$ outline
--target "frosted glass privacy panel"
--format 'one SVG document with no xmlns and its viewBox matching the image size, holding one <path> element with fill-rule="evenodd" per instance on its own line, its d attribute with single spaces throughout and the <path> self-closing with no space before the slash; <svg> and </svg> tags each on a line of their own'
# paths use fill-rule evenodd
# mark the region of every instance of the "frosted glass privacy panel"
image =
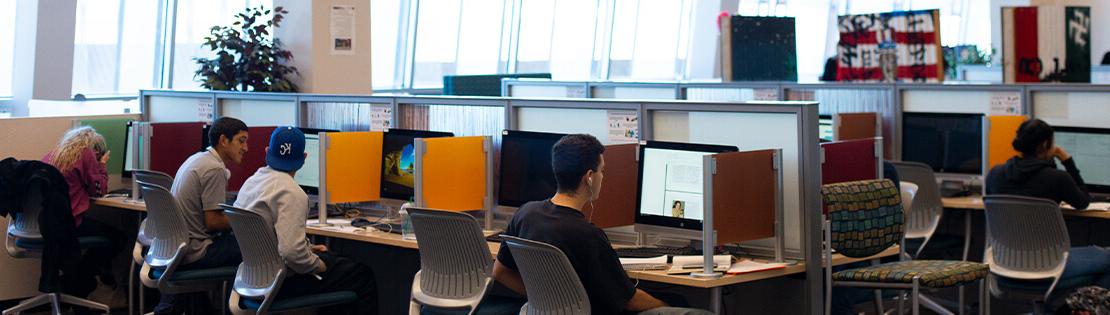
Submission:
<svg viewBox="0 0 1110 315">
<path fill-rule="evenodd" d="M 233 117 L 242 120 L 249 126 L 295 126 L 297 119 L 296 103 L 292 101 L 266 100 L 253 100 L 221 99 L 221 116 L 228 117 Z"/>
<path fill-rule="evenodd" d="M 966 91 L 944 90 L 903 90 L 902 103 L 903 111 L 908 112 L 937 113 L 989 114 L 992 96 L 1001 93 L 1021 93 L 1016 91 L 1012 92 L 1004 91 Z"/>
<path fill-rule="evenodd" d="M 398 104 L 398 127 L 404 129 L 427 130 L 433 131 L 452 132 L 456 137 L 471 136 L 492 136 L 495 143 L 499 144 L 501 132 L 508 127 L 505 124 L 505 108 L 498 106 L 441 105 L 437 104 L 424 105 L 404 104 Z"/>
<path fill-rule="evenodd" d="M 1110 127 L 1110 101 L 1110 92 L 1050 92 L 1034 91 L 1032 95 L 1033 109 L 1033 116 L 1043 120 L 1052 125 L 1079 127 L 1106 128 Z"/>
<path fill-rule="evenodd" d="M 755 100 L 755 93 L 754 89 L 746 88 L 687 88 L 685 100 L 712 101 L 750 101 Z"/>
<path fill-rule="evenodd" d="M 206 107 L 211 108 L 212 98 L 175 97 L 171 96 L 149 96 L 147 100 L 147 117 L 150 122 L 186 122 L 207 121 L 207 119 L 201 119 L 201 107 Z"/>
<path fill-rule="evenodd" d="M 610 99 L 622 99 L 665 100 L 674 100 L 677 98 L 676 87 L 658 87 L 646 86 L 642 87 L 626 86 L 599 86 L 592 88 L 593 93 L 591 98 Z"/>
<path fill-rule="evenodd" d="M 800 168 L 798 122 L 796 114 L 764 113 L 705 112 L 674 112 L 660 111 L 652 113 L 653 121 L 653 140 L 725 145 L 734 145 L 743 151 L 781 148 L 783 153 L 783 184 L 785 243 L 788 252 L 800 252 L 802 247 L 801 242 L 801 221 Z M 771 240 L 761 240 L 748 243 L 769 248 L 774 245 Z"/>
<path fill-rule="evenodd" d="M 517 116 L 516 125 L 516 130 L 527 131 L 571 134 L 580 133 L 591 134 L 604 144 L 611 144 L 608 135 L 608 111 L 600 109 L 539 108 L 535 107 L 517 107 L 516 112 Z"/>
<path fill-rule="evenodd" d="M 305 105 L 305 123 L 304 127 L 318 129 L 325 129 L 347 131 L 366 131 L 371 130 L 372 115 L 373 107 L 371 103 L 348 103 L 326 102 L 307 102 Z M 390 104 L 381 104 L 378 106 L 390 106 Z"/>
<path fill-rule="evenodd" d="M 509 86 L 509 96 L 516 97 L 556 98 L 586 98 L 585 86 L 568 86 L 513 84 Z"/>
</svg>

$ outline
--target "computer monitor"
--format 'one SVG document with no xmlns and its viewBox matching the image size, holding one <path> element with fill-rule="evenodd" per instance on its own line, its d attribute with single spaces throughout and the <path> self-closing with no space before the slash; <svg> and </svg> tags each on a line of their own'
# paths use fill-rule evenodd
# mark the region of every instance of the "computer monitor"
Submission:
<svg viewBox="0 0 1110 315">
<path fill-rule="evenodd" d="M 138 154 L 138 145 L 139 139 L 134 139 L 133 131 L 140 126 L 138 121 L 129 121 L 127 125 L 124 140 L 125 147 L 123 159 L 121 159 L 123 164 L 121 176 L 127 178 L 131 177 L 132 172 L 135 168 L 134 164 Z"/>
<path fill-rule="evenodd" d="M 833 141 L 834 135 L 834 130 L 833 126 L 834 122 L 832 115 L 819 115 L 819 138 L 820 142 L 829 142 Z"/>
<path fill-rule="evenodd" d="M 382 155 L 381 197 L 400 200 L 408 200 L 414 197 L 415 177 L 415 151 L 414 145 L 415 139 L 422 138 L 453 137 L 453 133 L 447 132 L 424 131 L 420 130 L 391 129 L 384 133 Z"/>
<path fill-rule="evenodd" d="M 940 173 L 981 175 L 983 166 L 983 114 L 977 114 L 904 113 L 902 120 L 903 129 L 902 142 L 902 159 L 906 161 L 920 162 L 931 166 L 935 172 Z"/>
<path fill-rule="evenodd" d="M 542 200 L 552 197 L 556 192 L 557 188 L 552 166 L 551 152 L 553 147 L 565 134 L 505 130 L 502 136 L 498 201 L 499 205 L 513 207 L 518 207 L 530 201 Z"/>
<path fill-rule="evenodd" d="M 308 194 L 315 195 L 319 193 L 319 157 L 320 159 L 319 148 L 320 143 L 319 133 L 324 132 L 339 132 L 336 130 L 325 130 L 319 129 L 299 128 L 305 135 L 305 152 L 308 153 L 304 164 L 301 169 L 297 171 L 294 177 L 295 182 Z"/>
<path fill-rule="evenodd" d="M 692 239 L 699 239 L 704 215 L 703 208 L 703 163 L 704 156 L 718 153 L 739 151 L 737 147 L 730 146 L 647 141 L 639 146 L 639 179 L 637 194 L 636 231 L 651 232 Z"/>
<path fill-rule="evenodd" d="M 1065 150 L 1073 157 L 1077 167 L 1081 172 L 1083 179 L 1091 193 L 1110 194 L 1110 129 L 1094 128 L 1064 127 L 1059 126 L 1055 128 L 1055 144 Z"/>
</svg>

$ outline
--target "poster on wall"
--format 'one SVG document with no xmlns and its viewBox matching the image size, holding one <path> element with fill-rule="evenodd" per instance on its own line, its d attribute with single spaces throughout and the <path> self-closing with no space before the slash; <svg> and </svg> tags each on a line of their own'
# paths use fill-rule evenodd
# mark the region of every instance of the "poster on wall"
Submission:
<svg viewBox="0 0 1110 315">
<path fill-rule="evenodd" d="M 1091 79 L 1091 16 L 1089 7 L 1084 7 L 1045 5 L 1046 6 L 1002 7 L 1003 49 L 1003 71 L 1005 83 L 1058 82 L 1090 83 Z"/>
<path fill-rule="evenodd" d="M 354 39 L 356 27 L 355 6 L 351 5 L 333 5 L 331 9 L 330 22 L 330 53 L 333 55 L 355 55 L 354 44 Z"/>
<path fill-rule="evenodd" d="M 214 113 L 215 111 L 213 101 L 210 99 L 198 99 L 197 104 L 197 115 L 198 121 L 205 122 L 210 122 L 214 120 Z"/>
<path fill-rule="evenodd" d="M 615 144 L 634 143 L 638 142 L 639 135 L 638 126 L 638 113 L 634 110 L 608 110 L 608 139 L 610 144 Z"/>
<path fill-rule="evenodd" d="M 837 48 L 837 81 L 862 82 L 941 82 L 944 76 L 939 25 L 939 10 L 918 10 L 842 16 L 838 17 L 839 40 Z"/>
</svg>

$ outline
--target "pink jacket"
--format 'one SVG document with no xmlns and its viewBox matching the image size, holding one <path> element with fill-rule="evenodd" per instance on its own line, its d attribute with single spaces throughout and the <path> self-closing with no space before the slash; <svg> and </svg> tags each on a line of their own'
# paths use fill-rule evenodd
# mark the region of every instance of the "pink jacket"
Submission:
<svg viewBox="0 0 1110 315">
<path fill-rule="evenodd" d="M 78 227 L 82 222 L 82 214 L 89 209 L 90 197 L 97 197 L 101 196 L 107 192 L 107 183 L 108 177 L 106 168 L 98 161 L 94 152 L 92 149 L 87 149 L 82 152 L 80 160 L 75 164 L 73 168 L 63 174 L 68 184 L 71 210 Z M 52 164 L 53 156 L 53 152 L 49 152 L 43 159 L 44 162 Z"/>
</svg>

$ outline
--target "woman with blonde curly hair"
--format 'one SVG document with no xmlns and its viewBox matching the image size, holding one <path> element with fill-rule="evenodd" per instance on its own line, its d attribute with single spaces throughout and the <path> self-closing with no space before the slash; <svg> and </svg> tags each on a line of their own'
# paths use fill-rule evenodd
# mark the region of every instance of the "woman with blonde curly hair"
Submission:
<svg viewBox="0 0 1110 315">
<path fill-rule="evenodd" d="M 63 285 L 68 293 L 84 298 L 96 288 L 95 275 L 100 275 L 101 282 L 110 285 L 115 284 L 110 262 L 119 253 L 126 238 L 126 234 L 102 222 L 84 216 L 90 205 L 90 198 L 102 196 L 108 189 L 108 176 L 106 167 L 109 155 L 105 139 L 92 128 L 85 126 L 74 128 L 66 132 L 52 151 L 44 157 L 43 161 L 54 166 L 65 177 L 69 190 L 71 210 L 74 217 L 78 236 L 100 236 L 111 240 L 111 246 L 86 250 L 82 258 L 83 273 L 66 281 Z"/>
</svg>

